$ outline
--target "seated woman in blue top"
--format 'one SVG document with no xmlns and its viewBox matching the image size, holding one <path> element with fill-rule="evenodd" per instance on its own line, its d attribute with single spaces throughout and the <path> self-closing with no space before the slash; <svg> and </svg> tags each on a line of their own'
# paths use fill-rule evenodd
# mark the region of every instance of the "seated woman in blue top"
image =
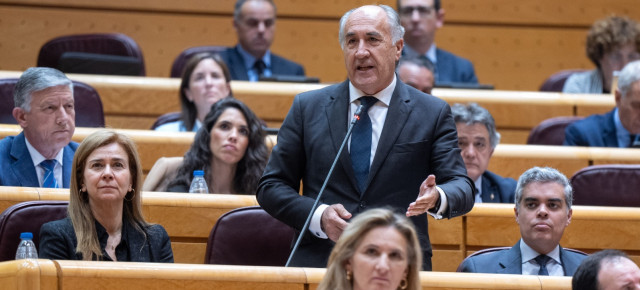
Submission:
<svg viewBox="0 0 640 290">
<path fill-rule="evenodd" d="M 260 121 L 254 113 L 242 102 L 233 98 L 226 98 L 214 104 L 205 119 L 203 127 L 197 132 L 192 146 L 186 154 L 175 178 L 167 187 L 168 192 L 188 192 L 193 175 L 193 170 L 204 170 L 206 180 L 210 193 L 243 194 L 254 195 L 257 188 L 258 182 L 262 174 L 268 158 L 268 149 L 265 143 L 265 134 Z"/>
<path fill-rule="evenodd" d="M 182 109 L 180 120 L 164 124 L 155 128 L 156 131 L 185 132 L 196 132 L 200 127 L 212 105 L 223 98 L 232 96 L 230 84 L 231 76 L 228 68 L 224 62 L 217 54 L 207 53 L 201 53 L 195 55 L 189 59 L 185 66 L 180 87 L 180 100 Z"/>
<path fill-rule="evenodd" d="M 128 136 L 109 130 L 99 130 L 86 137 L 75 153 L 71 178 L 68 217 L 60 220 L 47 223 L 42 226 L 40 233 L 39 257 L 45 259 L 122 261 L 143 262 L 174 262 L 169 236 L 162 226 L 149 224 L 144 220 L 141 208 L 141 195 L 139 189 L 142 184 L 142 168 L 134 142 Z"/>
</svg>

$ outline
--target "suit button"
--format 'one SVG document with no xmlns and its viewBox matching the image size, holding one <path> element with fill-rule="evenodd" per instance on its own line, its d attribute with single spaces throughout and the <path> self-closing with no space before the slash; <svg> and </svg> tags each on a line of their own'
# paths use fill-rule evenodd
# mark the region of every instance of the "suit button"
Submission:
<svg viewBox="0 0 640 290">
<path fill-rule="evenodd" d="M 366 203 L 365 202 L 361 202 L 359 205 L 360 208 L 365 208 L 366 207 Z"/>
</svg>

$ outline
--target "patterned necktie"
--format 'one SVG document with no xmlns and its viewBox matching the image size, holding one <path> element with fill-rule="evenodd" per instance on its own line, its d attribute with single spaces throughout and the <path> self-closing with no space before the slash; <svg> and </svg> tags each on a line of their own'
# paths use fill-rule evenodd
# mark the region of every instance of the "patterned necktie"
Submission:
<svg viewBox="0 0 640 290">
<path fill-rule="evenodd" d="M 630 136 L 630 141 L 629 148 L 640 148 L 640 135 L 636 135 L 632 134 Z"/>
<path fill-rule="evenodd" d="M 44 172 L 43 187 L 48 188 L 57 188 L 59 187 L 56 179 L 55 178 L 54 169 L 57 162 L 58 161 L 54 160 L 48 159 L 50 160 L 45 160 L 40 163 L 40 165 L 44 170 Z"/>
<path fill-rule="evenodd" d="M 539 275 L 549 276 L 549 274 L 546 265 L 551 258 L 549 256 L 543 255 L 539 255 L 534 259 L 538 264 L 540 267 L 538 274 Z"/>
<path fill-rule="evenodd" d="M 257 59 L 259 60 L 256 60 L 253 66 L 256 71 L 258 76 L 260 76 L 264 74 L 264 70 L 266 69 L 266 65 L 262 59 Z"/>
<path fill-rule="evenodd" d="M 372 135 L 372 126 L 368 111 L 371 106 L 377 102 L 377 98 L 370 96 L 365 96 L 358 99 L 363 107 L 359 119 L 354 126 L 351 137 L 350 154 L 356 179 L 358 183 L 360 191 L 363 192 L 368 178 L 370 164 Z"/>
</svg>

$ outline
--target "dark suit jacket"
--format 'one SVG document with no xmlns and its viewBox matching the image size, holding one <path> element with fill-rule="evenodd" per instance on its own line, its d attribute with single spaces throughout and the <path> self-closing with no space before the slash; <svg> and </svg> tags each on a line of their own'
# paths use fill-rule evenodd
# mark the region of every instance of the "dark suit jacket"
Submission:
<svg viewBox="0 0 640 290">
<path fill-rule="evenodd" d="M 398 80 L 391 101 L 364 192 L 359 191 L 348 150 L 344 149 L 320 201 L 328 205 L 340 203 L 350 212 L 355 215 L 369 208 L 389 206 L 404 214 L 409 204 L 417 199 L 419 187 L 429 174 L 435 174 L 437 183 L 447 195 L 449 208 L 444 215 L 449 218 L 464 214 L 471 210 L 474 204 L 473 183 L 468 177 L 457 144 L 456 128 L 449 107 L 446 102 L 410 87 Z M 273 216 L 299 231 L 303 226 L 332 163 L 347 132 L 349 100 L 348 80 L 339 84 L 297 95 L 279 131 L 277 144 L 273 150 L 258 189 L 257 198 L 261 206 Z M 295 266 L 325 267 L 334 243 L 328 239 L 319 239 L 307 232 L 292 262 Z M 424 269 L 431 270 L 431 248 L 428 235 L 426 214 L 411 218 L 417 229 L 424 256 Z M 303 195 L 299 196 L 300 179 L 303 185 Z"/>
<path fill-rule="evenodd" d="M 118 261 L 141 262 L 173 262 L 173 256 L 170 239 L 164 228 L 160 225 L 152 225 L 144 229 L 146 233 L 146 237 L 127 222 L 123 222 L 121 240 L 120 244 L 116 247 L 116 255 Z M 40 234 L 39 257 L 45 259 L 76 260 L 83 260 L 82 254 L 76 253 L 77 239 L 71 220 L 68 217 L 63 219 L 46 223 L 41 227 Z M 105 249 L 108 237 L 106 230 L 96 221 L 96 230 L 102 251 L 103 249 L 103 260 L 111 260 L 104 249 Z"/>
<path fill-rule="evenodd" d="M 247 72 L 245 68 L 244 60 L 236 47 L 230 47 L 220 54 L 220 55 L 227 65 L 230 71 L 233 80 L 249 80 Z M 271 52 L 271 71 L 273 75 L 294 75 L 303 76 L 305 75 L 304 68 L 299 64 L 279 56 Z"/>
<path fill-rule="evenodd" d="M 564 145 L 598 147 L 618 147 L 618 142 L 616 132 L 615 124 L 613 120 L 615 109 L 605 114 L 600 114 L 592 115 L 584 119 L 574 122 L 565 129 L 565 136 Z"/>
<path fill-rule="evenodd" d="M 22 131 L 19 135 L 6 137 L 0 141 L 0 186 L 40 187 L 36 171 L 31 157 L 27 148 L 24 134 Z M 63 162 L 62 166 L 63 172 L 63 188 L 69 188 L 74 153 L 78 146 L 78 144 L 72 141 L 67 146 L 63 148 Z"/>
<path fill-rule="evenodd" d="M 476 256 L 470 257 L 463 261 L 461 272 L 488 273 L 503 274 L 522 274 L 522 265 L 520 247 L 520 240 L 513 247 L 507 250 L 498 251 Z M 574 252 L 566 250 L 560 247 L 560 258 L 566 276 L 573 276 L 577 268 L 580 264 L 587 256 Z"/>
<path fill-rule="evenodd" d="M 436 66 L 438 77 L 437 82 L 440 83 L 479 83 L 478 82 L 473 65 L 469 60 L 455 55 L 447 51 L 436 48 L 436 55 L 437 61 Z"/>
<path fill-rule="evenodd" d="M 514 199 L 515 191 L 517 183 L 513 178 L 505 178 L 498 175 L 487 170 L 482 176 L 482 201 L 486 203 L 514 203 Z"/>
</svg>

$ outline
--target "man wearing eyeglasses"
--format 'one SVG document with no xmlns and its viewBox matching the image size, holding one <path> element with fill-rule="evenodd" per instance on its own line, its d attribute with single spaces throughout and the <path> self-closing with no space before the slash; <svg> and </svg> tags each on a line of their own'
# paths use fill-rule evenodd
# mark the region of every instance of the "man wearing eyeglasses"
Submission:
<svg viewBox="0 0 640 290">
<path fill-rule="evenodd" d="M 435 66 L 435 77 L 436 85 L 444 85 L 454 83 L 478 83 L 472 63 L 468 60 L 436 47 L 434 40 L 435 40 L 435 31 L 443 25 L 445 12 L 442 8 L 440 0 L 397 0 L 397 8 L 399 13 L 402 26 L 405 28 L 403 56 L 425 58 L 429 59 Z"/>
</svg>

